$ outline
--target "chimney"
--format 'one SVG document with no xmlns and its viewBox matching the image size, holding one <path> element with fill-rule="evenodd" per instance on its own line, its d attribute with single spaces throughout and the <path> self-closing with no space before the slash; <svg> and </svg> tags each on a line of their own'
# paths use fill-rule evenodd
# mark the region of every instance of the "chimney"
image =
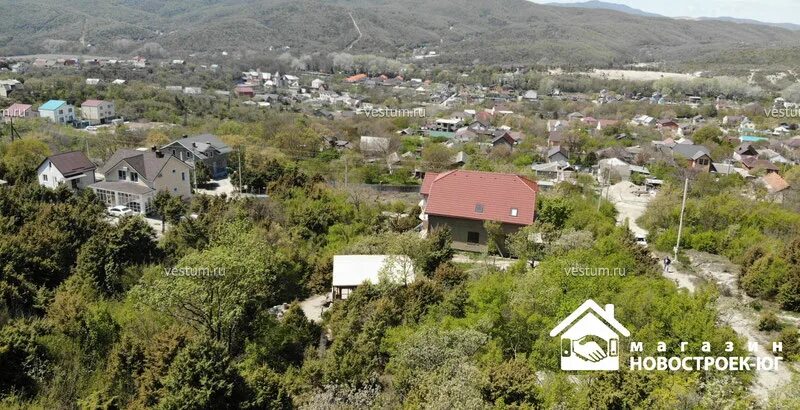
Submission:
<svg viewBox="0 0 800 410">
<path fill-rule="evenodd" d="M 606 303 L 605 308 L 606 313 L 612 317 L 614 317 L 614 305 L 612 304 L 607 304 Z"/>
<path fill-rule="evenodd" d="M 163 158 L 164 156 L 163 152 L 162 152 L 159 150 L 155 150 L 156 157 L 159 158 Z"/>
</svg>

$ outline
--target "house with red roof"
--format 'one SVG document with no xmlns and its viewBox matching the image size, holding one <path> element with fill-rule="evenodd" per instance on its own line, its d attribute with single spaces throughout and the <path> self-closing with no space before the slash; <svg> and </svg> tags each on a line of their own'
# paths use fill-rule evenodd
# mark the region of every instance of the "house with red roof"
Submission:
<svg viewBox="0 0 800 410">
<path fill-rule="evenodd" d="M 251 98 L 255 96 L 255 92 L 253 86 L 240 85 L 235 88 L 235 94 L 239 97 L 244 97 Z"/>
<path fill-rule="evenodd" d="M 426 173 L 420 192 L 423 198 L 421 203 L 423 226 L 427 231 L 441 227 L 448 227 L 452 233 L 453 248 L 467 251 L 482 252 L 486 250 L 488 236 L 483 223 L 487 221 L 499 222 L 503 232 L 507 235 L 534 223 L 536 211 L 536 201 L 539 188 L 536 182 L 520 175 L 503 173 L 459 170 L 454 170 L 441 173 Z"/>
<path fill-rule="evenodd" d="M 31 105 L 18 103 L 15 103 L 10 106 L 2 110 L 3 121 L 6 122 L 10 121 L 13 118 L 31 118 L 37 116 L 37 112 L 33 110 Z"/>
<path fill-rule="evenodd" d="M 346 78 L 344 82 L 351 83 L 355 83 L 363 81 L 367 79 L 368 78 L 367 74 L 360 73 Z"/>
</svg>

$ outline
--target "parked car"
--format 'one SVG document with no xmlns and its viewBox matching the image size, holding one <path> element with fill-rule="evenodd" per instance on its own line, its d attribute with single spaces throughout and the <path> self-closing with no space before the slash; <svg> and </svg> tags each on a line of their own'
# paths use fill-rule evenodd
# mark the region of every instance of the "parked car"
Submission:
<svg viewBox="0 0 800 410">
<path fill-rule="evenodd" d="M 120 217 L 132 215 L 134 214 L 134 211 L 126 206 L 118 205 L 120 206 L 109 207 L 108 209 L 108 213 L 112 216 L 116 217 Z"/>
<path fill-rule="evenodd" d="M 645 236 L 636 236 L 635 240 L 638 245 L 645 247 L 647 247 L 647 241 Z"/>
</svg>

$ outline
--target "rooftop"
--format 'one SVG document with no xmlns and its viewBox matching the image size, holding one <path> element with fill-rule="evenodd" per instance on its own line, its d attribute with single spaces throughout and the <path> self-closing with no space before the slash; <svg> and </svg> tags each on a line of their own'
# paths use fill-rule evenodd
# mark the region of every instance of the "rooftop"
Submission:
<svg viewBox="0 0 800 410">
<path fill-rule="evenodd" d="M 534 222 L 538 183 L 523 176 L 512 174 L 459 170 L 440 173 L 426 173 L 420 193 L 427 196 L 427 204 L 425 210 L 426 214 L 477 220 L 488 220 L 520 225 L 530 225 Z"/>
<path fill-rule="evenodd" d="M 66 102 L 62 100 L 50 100 L 39 107 L 39 110 L 47 110 L 51 111 L 56 110 L 62 106 L 66 104 Z"/>
</svg>

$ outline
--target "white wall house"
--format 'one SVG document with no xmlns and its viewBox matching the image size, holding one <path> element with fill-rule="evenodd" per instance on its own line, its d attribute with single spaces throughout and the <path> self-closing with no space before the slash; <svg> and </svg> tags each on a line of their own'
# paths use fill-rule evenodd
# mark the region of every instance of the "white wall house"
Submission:
<svg viewBox="0 0 800 410">
<path fill-rule="evenodd" d="M 75 108 L 71 105 L 61 100 L 51 100 L 39 107 L 39 113 L 40 117 L 45 118 L 52 122 L 62 124 L 71 123 L 76 119 L 75 114 Z"/>
<path fill-rule="evenodd" d="M 400 285 L 406 285 L 414 282 L 416 277 L 412 260 L 408 256 L 402 255 L 334 255 L 333 261 L 332 286 L 332 300 L 347 299 L 358 286 L 364 283 L 378 284 L 383 281 Z"/>
<path fill-rule="evenodd" d="M 72 151 L 53 155 L 44 160 L 37 169 L 37 177 L 39 184 L 48 188 L 55 189 L 61 185 L 65 185 L 74 190 L 79 190 L 87 187 L 95 182 L 95 171 L 96 167 L 81 151 Z"/>
</svg>

